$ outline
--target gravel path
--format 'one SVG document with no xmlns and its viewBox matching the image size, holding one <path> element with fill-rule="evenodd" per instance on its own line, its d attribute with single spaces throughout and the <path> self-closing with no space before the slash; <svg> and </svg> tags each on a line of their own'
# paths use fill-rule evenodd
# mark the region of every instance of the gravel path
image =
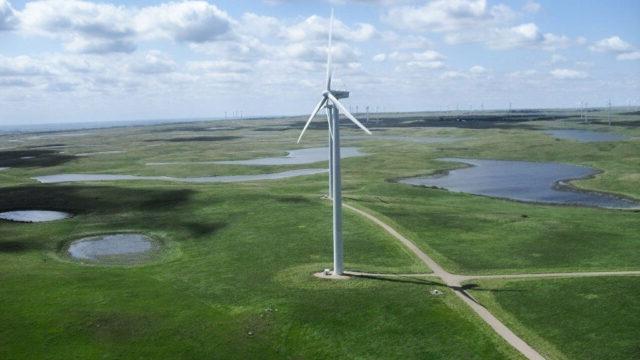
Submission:
<svg viewBox="0 0 640 360">
<path fill-rule="evenodd" d="M 462 288 L 461 283 L 466 277 L 449 273 L 445 270 L 430 257 L 418 248 L 413 242 L 406 238 L 391 227 L 379 219 L 368 213 L 351 206 L 343 203 L 344 208 L 351 210 L 375 223 L 386 231 L 398 240 L 422 260 L 424 264 L 432 270 L 434 274 L 438 277 L 448 286 L 453 289 L 455 294 L 474 311 L 492 328 L 506 341 L 515 348 L 527 358 L 531 360 L 543 360 L 544 358 L 533 348 L 514 333 Z"/>
</svg>

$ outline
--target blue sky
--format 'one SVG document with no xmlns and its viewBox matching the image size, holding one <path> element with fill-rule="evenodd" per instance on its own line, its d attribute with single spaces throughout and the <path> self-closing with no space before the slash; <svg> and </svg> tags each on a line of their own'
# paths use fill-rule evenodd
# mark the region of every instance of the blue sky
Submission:
<svg viewBox="0 0 640 360">
<path fill-rule="evenodd" d="M 336 40 L 334 49 L 336 86 L 352 91 L 347 101 L 352 108 L 391 111 L 506 108 L 511 101 L 514 108 L 547 107 L 575 107 L 581 102 L 603 107 L 609 98 L 614 105 L 640 104 L 640 3 L 636 0 L 589 1 L 395 0 L 352 0 L 160 1 L 0 0 L 0 124 L 11 124 L 217 117 L 241 112 L 246 116 L 302 114 L 310 111 L 323 87 L 328 16 L 333 6 L 336 16 Z"/>
</svg>

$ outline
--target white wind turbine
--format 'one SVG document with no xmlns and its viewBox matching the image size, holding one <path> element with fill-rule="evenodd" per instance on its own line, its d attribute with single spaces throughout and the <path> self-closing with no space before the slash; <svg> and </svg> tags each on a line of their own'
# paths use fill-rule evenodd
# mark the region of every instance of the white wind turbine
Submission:
<svg viewBox="0 0 640 360">
<path fill-rule="evenodd" d="M 343 260 L 342 219 L 341 206 L 342 208 L 341 195 L 340 160 L 340 130 L 339 125 L 341 112 L 356 125 L 368 134 L 372 133 L 343 106 L 338 99 L 350 97 L 348 91 L 331 90 L 332 70 L 332 43 L 333 21 L 333 10 L 330 19 L 329 32 L 327 64 L 326 87 L 322 94 L 322 98 L 313 110 L 300 135 L 297 142 L 299 143 L 311 122 L 320 110 L 324 107 L 326 110 L 329 132 L 329 141 L 330 161 L 329 168 L 330 172 L 329 191 L 329 196 L 333 202 L 333 255 L 334 267 L 332 275 L 337 276 L 342 275 L 344 271 Z"/>
</svg>

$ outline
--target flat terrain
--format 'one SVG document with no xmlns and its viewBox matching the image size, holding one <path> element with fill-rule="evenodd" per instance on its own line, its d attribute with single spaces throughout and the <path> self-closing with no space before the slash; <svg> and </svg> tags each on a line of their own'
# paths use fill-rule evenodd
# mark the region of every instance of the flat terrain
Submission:
<svg viewBox="0 0 640 360">
<path fill-rule="evenodd" d="M 637 359 L 640 355 L 637 330 L 640 326 L 640 319 L 638 315 L 637 296 L 640 292 L 640 280 L 636 277 L 620 277 L 612 278 L 603 277 L 597 278 L 491 281 L 480 281 L 471 293 L 482 302 L 491 305 L 508 324 L 522 333 L 524 338 L 538 344 L 541 351 L 548 354 L 549 358 L 566 359 Z"/>
<path fill-rule="evenodd" d="M 0 176 L 0 211 L 31 209 L 61 210 L 74 214 L 73 218 L 51 223 L 27 224 L 0 222 L 0 358 L 14 359 L 125 358 L 313 358 L 518 359 L 522 358 L 455 296 L 453 291 L 431 277 L 377 279 L 364 277 L 338 282 L 316 279 L 311 273 L 331 266 L 331 209 L 326 199 L 327 174 L 268 181 L 222 184 L 195 184 L 149 181 L 121 181 L 44 185 L 31 177 L 56 174 L 91 173 L 186 177 L 274 173 L 296 169 L 327 167 L 325 163 L 267 166 L 201 163 L 286 155 L 287 150 L 325 146 L 327 133 L 322 120 L 315 123 L 301 145 L 296 145 L 301 118 L 222 122 L 218 121 L 82 131 L 82 137 L 59 134 L 13 134 L 0 136 Z M 606 113 L 592 112 L 590 124 L 583 124 L 572 111 L 459 114 L 385 114 L 372 117 L 369 125 L 377 137 L 345 139 L 343 145 L 356 146 L 369 156 L 343 159 L 343 190 L 345 201 L 386 221 L 451 273 L 472 275 L 563 272 L 640 270 L 640 212 L 524 203 L 399 184 L 399 178 L 442 172 L 461 165 L 435 160 L 444 157 L 561 162 L 589 166 L 603 171 L 593 178 L 572 182 L 576 187 L 640 199 L 640 114 L 621 109 L 614 117 L 614 125 L 606 126 Z M 470 292 L 512 330 L 550 359 L 602 359 L 596 346 L 612 359 L 627 359 L 640 349 L 640 329 L 631 319 L 640 318 L 640 308 L 629 302 L 640 295 L 640 277 L 571 279 L 479 280 Z M 347 270 L 391 274 L 422 274 L 430 271 L 393 237 L 352 211 L 345 211 L 345 257 Z M 151 263 L 129 266 L 86 266 L 68 259 L 63 250 L 70 241 L 88 236 L 124 232 L 144 233 L 163 243 L 162 253 Z M 545 133 L 546 129 L 583 129 L 612 132 L 628 136 L 626 141 L 590 143 L 556 139 Z M 440 142 L 401 141 L 401 136 L 460 140 Z M 578 295 L 592 285 L 598 297 L 584 300 Z M 345 128 L 344 136 L 361 134 Z"/>
</svg>

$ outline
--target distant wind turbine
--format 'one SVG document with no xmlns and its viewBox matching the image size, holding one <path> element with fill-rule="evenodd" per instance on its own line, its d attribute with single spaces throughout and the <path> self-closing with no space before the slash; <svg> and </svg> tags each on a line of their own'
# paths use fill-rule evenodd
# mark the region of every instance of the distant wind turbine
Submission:
<svg viewBox="0 0 640 360">
<path fill-rule="evenodd" d="M 332 276 L 338 276 L 343 275 L 344 271 L 342 231 L 342 213 L 340 163 L 340 111 L 356 125 L 368 134 L 372 133 L 347 110 L 338 99 L 349 97 L 349 91 L 331 90 L 332 72 L 332 43 L 333 21 L 333 9 L 330 18 L 328 46 L 326 88 L 322 93 L 322 97 L 312 112 L 301 133 L 297 141 L 299 144 L 308 127 L 316 115 L 323 107 L 326 109 L 329 132 L 330 158 L 330 197 L 333 202 L 333 258 L 334 266 Z"/>
<path fill-rule="evenodd" d="M 588 103 L 584 102 L 586 103 L 583 103 L 584 109 L 584 122 L 585 124 L 588 123 Z"/>
</svg>

